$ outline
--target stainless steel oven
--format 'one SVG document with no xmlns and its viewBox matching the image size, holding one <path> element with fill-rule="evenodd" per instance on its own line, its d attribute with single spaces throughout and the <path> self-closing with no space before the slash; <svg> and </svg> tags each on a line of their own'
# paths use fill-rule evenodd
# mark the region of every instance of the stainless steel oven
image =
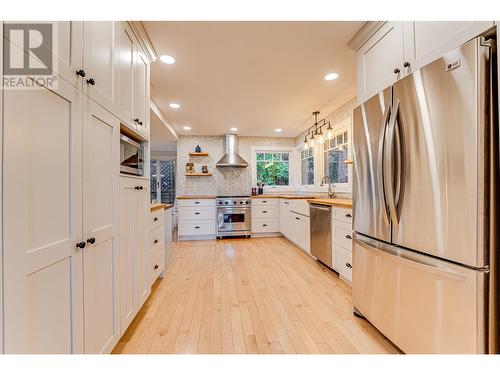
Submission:
<svg viewBox="0 0 500 375">
<path fill-rule="evenodd" d="M 120 138 L 120 172 L 136 175 L 142 176 L 144 173 L 144 148 L 141 144 L 126 136 L 122 134 Z"/>
<path fill-rule="evenodd" d="M 244 236 L 249 237 L 251 233 L 251 200 L 249 196 L 221 196 L 217 198 L 217 237 L 219 238 L 231 236 Z"/>
</svg>

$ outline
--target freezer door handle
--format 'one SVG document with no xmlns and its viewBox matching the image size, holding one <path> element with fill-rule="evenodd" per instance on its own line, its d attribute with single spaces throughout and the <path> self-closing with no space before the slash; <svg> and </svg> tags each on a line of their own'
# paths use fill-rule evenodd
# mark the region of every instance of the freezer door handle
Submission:
<svg viewBox="0 0 500 375">
<path fill-rule="evenodd" d="M 414 268 L 421 269 L 422 271 L 429 272 L 451 279 L 461 282 L 465 282 L 467 279 L 467 275 L 445 267 L 441 264 L 445 261 L 438 260 L 434 260 L 428 256 L 421 255 L 409 250 L 399 248 L 395 246 L 379 242 L 356 233 L 354 236 L 355 241 L 357 241 L 365 245 L 385 253 L 399 258 L 400 261 L 409 265 Z"/>
<path fill-rule="evenodd" d="M 390 104 L 386 109 L 384 116 L 382 127 L 383 128 L 379 143 L 377 166 L 379 173 L 377 173 L 377 182 L 379 187 L 378 192 L 380 204 L 383 208 L 383 216 L 386 224 L 390 224 L 389 214 L 388 213 L 386 195 L 384 184 L 384 165 L 385 141 L 387 129 L 387 125 L 392 111 L 392 104 Z"/>
</svg>

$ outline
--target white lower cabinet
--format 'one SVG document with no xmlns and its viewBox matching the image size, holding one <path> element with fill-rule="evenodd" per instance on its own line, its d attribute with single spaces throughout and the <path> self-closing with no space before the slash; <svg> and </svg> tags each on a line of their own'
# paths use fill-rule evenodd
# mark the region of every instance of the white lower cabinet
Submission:
<svg viewBox="0 0 500 375">
<path fill-rule="evenodd" d="M 310 229 L 309 206 L 306 199 L 295 199 L 293 200 L 281 199 L 279 213 L 280 232 L 288 239 L 300 248 L 310 254 Z"/>
<path fill-rule="evenodd" d="M 150 225 L 149 206 L 149 181 L 120 176 L 119 210 L 120 284 L 120 329 L 121 335 L 125 331 L 148 296 L 150 289 L 150 267 L 148 239 Z"/>
<path fill-rule="evenodd" d="M 279 222 L 280 206 L 280 199 L 276 198 L 253 198 L 251 211 L 252 223 L 251 230 L 252 234 L 259 235 L 279 234 L 280 228 Z"/>
<path fill-rule="evenodd" d="M 216 238 L 216 214 L 215 199 L 181 199 L 177 201 L 178 209 L 178 216 L 179 220 L 178 227 L 178 232 L 179 240 Z"/>
<path fill-rule="evenodd" d="M 343 279 L 349 282 L 352 282 L 352 209 L 333 207 L 332 212 L 332 251 L 333 267 Z"/>
<path fill-rule="evenodd" d="M 150 248 L 149 252 L 150 254 L 150 284 L 151 286 L 164 271 L 165 265 L 165 257 L 164 253 L 165 247 L 165 241 L 164 210 L 162 209 L 150 212 L 150 234 L 149 238 Z"/>
</svg>

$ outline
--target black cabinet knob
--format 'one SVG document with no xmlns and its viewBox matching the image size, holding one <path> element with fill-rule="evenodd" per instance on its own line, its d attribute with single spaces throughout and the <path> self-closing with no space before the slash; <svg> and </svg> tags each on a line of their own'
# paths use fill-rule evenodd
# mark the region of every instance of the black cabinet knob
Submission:
<svg viewBox="0 0 500 375">
<path fill-rule="evenodd" d="M 86 75 L 85 71 L 83 69 L 79 69 L 81 70 L 76 71 L 76 73 L 78 76 L 85 77 Z"/>
<path fill-rule="evenodd" d="M 351 239 L 353 238 L 349 235 L 346 235 L 345 237 L 350 240 Z"/>
<path fill-rule="evenodd" d="M 157 266 L 156 264 L 154 267 L 155 270 L 159 268 L 158 264 Z"/>
<path fill-rule="evenodd" d="M 347 263 L 345 264 L 347 268 L 352 268 L 352 265 L 349 263 Z"/>
<path fill-rule="evenodd" d="M 87 239 L 87 243 L 92 244 L 94 244 L 96 240 L 94 237 L 90 237 L 92 238 Z"/>
<path fill-rule="evenodd" d="M 139 123 L 139 118 L 137 118 L 133 120 L 135 123 Z"/>
<path fill-rule="evenodd" d="M 139 121 L 139 125 L 141 125 L 142 127 L 143 123 L 142 121 L 141 121 Z"/>
<path fill-rule="evenodd" d="M 300 221 L 300 218 L 299 217 L 295 217 L 295 219 Z"/>
<path fill-rule="evenodd" d="M 140 185 L 139 190 L 143 190 L 144 189 L 142 185 L 141 187 Z"/>
<path fill-rule="evenodd" d="M 154 244 L 157 244 L 159 242 L 156 238 L 154 241 Z"/>
<path fill-rule="evenodd" d="M 96 82 L 95 81 L 93 78 L 91 78 L 87 80 L 87 83 L 93 86 L 94 86 Z"/>
<path fill-rule="evenodd" d="M 399 68 L 395 68 L 394 71 L 395 74 L 399 74 L 400 73 L 400 69 Z"/>
<path fill-rule="evenodd" d="M 81 249 L 85 248 L 86 244 L 84 241 L 82 241 L 78 243 L 77 242 L 76 247 L 77 247 Z"/>
<path fill-rule="evenodd" d="M 158 217 L 156 217 L 152 220 L 155 222 L 159 220 Z"/>
<path fill-rule="evenodd" d="M 139 186 L 135 186 L 134 188 L 135 190 L 139 190 L 140 187 Z"/>
<path fill-rule="evenodd" d="M 348 213 L 346 214 L 345 215 L 346 218 L 351 218 L 352 216 L 352 215 Z"/>
<path fill-rule="evenodd" d="M 408 61 L 404 63 L 404 67 L 407 67 L 405 68 L 410 67 L 410 61 L 409 63 Z"/>
</svg>

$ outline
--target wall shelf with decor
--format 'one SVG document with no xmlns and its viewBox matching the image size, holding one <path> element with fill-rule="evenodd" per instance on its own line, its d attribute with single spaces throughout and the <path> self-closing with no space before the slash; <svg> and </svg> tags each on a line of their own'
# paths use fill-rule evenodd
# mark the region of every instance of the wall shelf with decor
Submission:
<svg viewBox="0 0 500 375">
<path fill-rule="evenodd" d="M 185 176 L 195 177 L 206 176 L 212 176 L 212 173 L 185 173 Z"/>
<path fill-rule="evenodd" d="M 209 153 L 207 152 L 189 152 L 189 156 L 209 156 Z"/>
</svg>

